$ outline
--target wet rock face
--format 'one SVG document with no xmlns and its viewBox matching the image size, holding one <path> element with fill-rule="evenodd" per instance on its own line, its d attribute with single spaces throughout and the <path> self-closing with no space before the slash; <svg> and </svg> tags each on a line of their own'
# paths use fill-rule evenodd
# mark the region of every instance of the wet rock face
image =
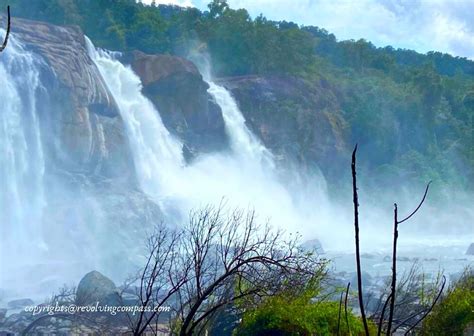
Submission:
<svg viewBox="0 0 474 336">
<path fill-rule="evenodd" d="M 35 103 L 44 160 L 44 174 L 41 181 L 44 186 L 44 207 L 42 211 L 41 229 L 45 234 L 45 244 L 49 246 L 51 251 L 56 251 L 65 246 L 64 258 L 70 261 L 80 259 L 87 263 L 100 257 L 103 264 L 112 265 L 126 273 L 127 259 L 121 258 L 118 265 L 110 260 L 117 260 L 117 251 L 136 248 L 144 238 L 142 232 L 163 218 L 158 205 L 140 190 L 137 185 L 134 165 L 124 124 L 115 101 L 108 89 L 98 69 L 88 55 L 85 37 L 79 28 L 57 26 L 45 23 L 13 18 L 11 43 L 20 43 L 26 51 L 31 52 L 36 64 L 32 72 L 40 83 L 40 88 L 36 90 Z M 100 244 L 101 253 L 91 253 L 90 245 Z M 27 98 L 21 97 L 25 104 L 30 103 Z M 138 252 L 130 250 L 131 254 Z"/>
<path fill-rule="evenodd" d="M 339 172 L 335 171 L 334 167 L 345 167 L 345 161 L 348 156 L 347 139 L 348 139 L 347 128 L 343 120 L 340 107 L 335 96 L 335 90 L 322 82 L 309 82 L 292 77 L 260 76 L 246 76 L 220 79 L 219 83 L 231 91 L 243 113 L 249 126 L 272 152 L 283 162 L 291 160 L 309 168 L 314 162 L 318 165 L 326 176 L 336 178 Z"/>
<path fill-rule="evenodd" d="M 41 84 L 47 89 L 38 97 L 41 108 L 41 119 L 45 148 L 55 168 L 73 171 L 79 171 L 86 174 L 97 174 L 112 176 L 130 174 L 133 166 L 118 109 L 113 97 L 107 88 L 97 68 L 89 56 L 84 35 L 78 27 L 62 27 L 39 22 L 15 18 L 15 23 L 12 27 L 12 36 L 23 44 L 27 50 L 31 50 L 38 58 L 41 70 Z"/>
<path fill-rule="evenodd" d="M 149 55 L 136 51 L 124 56 L 123 61 L 131 64 L 132 68 L 140 78 L 143 84 L 143 93 L 157 106 L 164 123 L 169 130 L 183 140 L 188 159 L 199 153 L 217 151 L 227 148 L 228 144 L 223 118 L 219 107 L 213 100 L 207 91 L 209 87 L 193 63 L 180 57 L 165 55 Z"/>
</svg>

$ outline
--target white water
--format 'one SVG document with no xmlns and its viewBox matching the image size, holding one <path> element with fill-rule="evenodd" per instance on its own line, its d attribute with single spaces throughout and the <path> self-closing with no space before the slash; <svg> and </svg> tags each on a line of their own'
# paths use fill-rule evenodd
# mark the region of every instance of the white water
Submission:
<svg viewBox="0 0 474 336">
<path fill-rule="evenodd" d="M 306 239 L 319 238 L 326 249 L 353 252 L 352 201 L 348 195 L 346 207 L 328 201 L 324 179 L 320 176 L 302 178 L 297 170 L 283 175 L 276 170 L 272 155 L 246 125 L 245 120 L 236 102 L 226 89 L 211 81 L 208 71 L 202 70 L 209 85 L 209 92 L 221 109 L 230 143 L 230 150 L 226 153 L 203 154 L 187 166 L 184 160 L 179 139 L 174 138 L 163 124 L 158 111 L 142 93 L 140 80 L 130 67 L 125 66 L 105 52 L 96 52 L 90 43 L 91 54 L 118 104 L 125 123 L 142 189 L 160 203 L 168 215 L 168 220 L 185 221 L 189 210 L 207 204 L 218 204 L 224 197 L 230 207 L 249 207 L 256 210 L 261 220 L 269 219 L 273 225 L 292 233 L 299 232 Z M 361 238 L 364 250 L 376 250 L 391 245 L 391 209 L 367 205 L 360 208 L 364 232 Z"/>
<path fill-rule="evenodd" d="M 170 195 L 174 193 L 173 187 L 177 182 L 177 173 L 184 164 L 182 152 L 182 144 L 169 133 L 151 102 L 141 94 L 141 83 L 139 78 L 130 70 L 117 61 L 110 55 L 101 51 L 96 52 L 88 39 L 88 48 L 101 73 L 119 106 L 121 115 L 124 121 L 135 164 L 136 173 L 143 191 L 156 198 L 162 195 Z"/>
<path fill-rule="evenodd" d="M 226 128 L 231 144 L 231 150 L 227 153 L 221 153 L 201 155 L 191 165 L 186 165 L 182 152 L 182 144 L 165 127 L 156 108 L 141 92 L 141 82 L 129 67 L 123 65 L 109 54 L 95 50 L 89 45 L 90 53 L 119 106 L 120 112 L 125 124 L 141 188 L 162 205 L 166 213 L 170 214 L 174 219 L 185 220 L 190 209 L 209 204 L 216 204 L 224 198 L 230 207 L 254 208 L 262 219 L 270 219 L 274 225 L 293 231 L 304 231 L 303 223 L 308 221 L 310 213 L 301 211 L 300 206 L 287 189 L 277 178 L 271 154 L 248 129 L 235 101 L 226 89 L 209 81 L 209 92 L 221 108 Z"/>
<path fill-rule="evenodd" d="M 38 117 L 39 109 L 37 99 L 39 92 L 42 88 L 39 79 L 39 63 L 32 53 L 26 51 L 18 41 L 12 36 L 7 47 L 0 57 L 0 78 L 2 82 L 0 93 L 0 215 L 2 243 L 0 249 L 1 263 L 5 266 L 5 260 L 31 258 L 36 254 L 37 250 L 46 248 L 43 242 L 42 221 L 43 210 L 46 203 L 44 195 L 44 183 L 43 179 L 45 167 L 40 128 Z"/>
<path fill-rule="evenodd" d="M 245 120 L 234 99 L 228 91 L 224 87 L 220 86 L 209 80 L 207 81 L 209 87 L 208 91 L 222 110 L 222 114 L 225 124 L 226 130 L 230 139 L 230 144 L 234 154 L 238 156 L 243 160 L 250 160 L 265 165 L 272 169 L 275 167 L 271 153 L 268 150 L 255 136 L 248 128 L 245 123 Z"/>
</svg>

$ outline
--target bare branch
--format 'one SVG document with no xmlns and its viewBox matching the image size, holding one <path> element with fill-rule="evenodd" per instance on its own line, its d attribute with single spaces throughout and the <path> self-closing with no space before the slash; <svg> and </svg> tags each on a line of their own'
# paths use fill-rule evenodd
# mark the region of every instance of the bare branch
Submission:
<svg viewBox="0 0 474 336">
<path fill-rule="evenodd" d="M 406 221 L 412 217 L 421 207 L 425 200 L 429 189 L 429 187 L 432 182 L 431 180 L 427 185 L 423 196 L 420 202 L 414 211 L 409 215 L 402 220 L 398 221 L 398 224 L 400 224 Z"/>
<path fill-rule="evenodd" d="M 355 238 L 356 252 L 357 281 L 358 287 L 358 293 L 359 305 L 362 319 L 366 336 L 369 336 L 369 330 L 366 316 L 365 311 L 365 307 L 363 301 L 362 276 L 360 256 L 359 221 L 358 206 L 359 208 L 358 198 L 356 172 L 356 161 L 357 143 L 352 154 L 352 161 L 351 165 L 353 185 L 353 193 L 354 215 Z"/>
<path fill-rule="evenodd" d="M 390 293 L 385 302 L 382 309 L 381 314 L 379 318 L 379 322 L 378 327 L 377 336 L 380 336 L 382 331 L 382 326 L 384 318 L 385 312 L 386 309 L 388 304 L 391 300 L 391 298 L 392 294 Z"/>
<path fill-rule="evenodd" d="M 304 284 L 325 266 L 316 258 L 300 251 L 296 239 L 285 240 L 282 231 L 272 231 L 269 225 L 261 226 L 257 223 L 255 214 L 252 210 L 245 212 L 238 209 L 228 212 L 222 207 L 207 207 L 201 210 L 191 213 L 189 224 L 185 227 L 183 244 L 192 262 L 190 281 L 179 291 L 181 326 L 180 335 L 191 335 L 202 326 L 220 309 L 238 300 L 252 305 L 256 304 L 264 298 L 297 283 Z"/>
<path fill-rule="evenodd" d="M 395 307 L 396 295 L 397 260 L 397 251 L 398 229 L 398 225 L 404 222 L 409 219 L 420 209 L 424 202 L 426 198 L 431 182 L 431 180 L 427 185 L 423 196 L 420 202 L 413 212 L 402 220 L 398 220 L 398 207 L 396 203 L 394 205 L 394 222 L 393 241 L 392 264 L 391 294 L 389 317 L 387 331 L 390 334 L 392 330 L 392 326 Z"/>
<path fill-rule="evenodd" d="M 389 335 L 391 330 L 393 319 L 395 306 L 396 288 L 396 278 L 397 274 L 396 270 L 397 254 L 398 227 L 399 222 L 398 221 L 398 208 L 396 202 L 394 205 L 394 223 L 393 240 L 392 263 L 392 269 L 391 288 L 390 301 L 389 318 L 388 323 L 387 332 Z"/>
<path fill-rule="evenodd" d="M 0 47 L 0 52 L 1 52 L 6 48 L 8 41 L 10 33 L 11 27 L 11 19 L 10 10 L 10 6 L 7 6 L 7 28 L 5 37 L 3 43 Z"/>
<path fill-rule="evenodd" d="M 339 303 L 338 318 L 337 331 L 337 335 L 339 336 L 340 334 L 340 324 L 341 314 L 343 298 L 345 291 L 341 291 Z"/>
<path fill-rule="evenodd" d="M 440 289 L 438 294 L 434 300 L 433 301 L 430 307 L 417 322 L 406 331 L 404 335 L 408 335 L 420 322 L 422 322 L 433 309 L 436 304 L 441 296 L 442 293 L 446 284 L 446 278 L 443 274 L 443 281 Z"/>
<path fill-rule="evenodd" d="M 346 324 L 348 329 L 348 334 L 351 335 L 350 326 L 348 318 L 348 309 L 347 311 L 348 303 L 348 297 L 350 285 L 350 281 L 347 286 L 346 291 L 344 303 L 345 315 Z"/>
</svg>

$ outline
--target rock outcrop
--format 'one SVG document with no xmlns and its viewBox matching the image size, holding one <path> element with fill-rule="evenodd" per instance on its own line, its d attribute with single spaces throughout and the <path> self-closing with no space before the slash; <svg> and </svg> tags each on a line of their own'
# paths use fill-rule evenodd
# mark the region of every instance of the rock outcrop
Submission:
<svg viewBox="0 0 474 336">
<path fill-rule="evenodd" d="M 97 68 L 88 55 L 85 37 L 79 27 L 69 27 L 57 26 L 45 23 L 15 18 L 12 27 L 12 37 L 19 41 L 36 55 L 40 56 L 41 80 L 48 93 L 42 99 L 41 104 L 49 106 L 48 116 L 43 115 L 41 120 L 43 128 L 49 131 L 44 133 L 44 142 L 55 168 L 84 173 L 111 176 L 130 174 L 132 163 L 126 139 L 123 135 L 123 129 L 117 106 L 113 97 L 108 90 Z"/>
<path fill-rule="evenodd" d="M 337 167 L 348 158 L 347 137 L 347 127 L 341 115 L 341 110 L 338 104 L 332 88 L 324 81 L 310 83 L 301 79 L 290 77 L 278 77 L 244 76 L 246 77 L 223 78 L 219 82 L 232 92 L 245 116 L 248 125 L 262 140 L 267 147 L 283 162 L 293 161 L 309 168 L 315 162 L 329 178 L 338 176 Z"/>
<path fill-rule="evenodd" d="M 134 254 L 146 236 L 145 230 L 163 219 L 159 206 L 139 189 L 137 184 L 134 165 L 124 125 L 117 106 L 98 69 L 89 56 L 85 36 L 79 28 L 58 26 L 14 17 L 9 47 L 22 48 L 31 53 L 36 66 L 33 73 L 38 75 L 41 86 L 35 100 L 45 167 L 42 182 L 44 186 L 44 206 L 42 213 L 41 230 L 46 257 L 53 259 L 57 256 L 57 251 L 62 250 L 61 256 L 71 264 L 75 262 L 90 265 L 92 259 L 97 264 L 115 266 L 104 269 L 116 268 L 128 273 L 126 266 L 132 263 L 126 258 L 119 258 L 117 254 L 127 250 Z M 93 252 L 91 245 L 98 249 Z"/>
<path fill-rule="evenodd" d="M 168 129 L 182 139 L 186 147 L 184 151 L 192 155 L 199 153 L 217 151 L 227 148 L 228 144 L 223 118 L 219 107 L 213 100 L 207 91 L 209 87 L 194 64 L 187 60 L 179 57 L 167 55 L 149 55 L 136 51 L 124 56 L 123 60 L 128 63 L 140 78 L 143 85 L 143 92 L 158 108 L 163 121 Z"/>
<path fill-rule="evenodd" d="M 466 255 L 474 255 L 474 243 L 471 243 L 466 252 Z"/>
<path fill-rule="evenodd" d="M 105 303 L 109 301 L 118 296 L 118 292 L 116 287 L 113 281 L 97 271 L 91 271 L 84 276 L 79 283 L 77 288 L 76 297 L 76 304 L 81 305 L 89 305 L 98 303 L 105 305 Z"/>
</svg>

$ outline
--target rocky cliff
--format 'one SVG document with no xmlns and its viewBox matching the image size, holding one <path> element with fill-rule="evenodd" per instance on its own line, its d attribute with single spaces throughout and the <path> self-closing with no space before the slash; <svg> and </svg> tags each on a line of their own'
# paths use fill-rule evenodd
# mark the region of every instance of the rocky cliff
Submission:
<svg viewBox="0 0 474 336">
<path fill-rule="evenodd" d="M 96 264 L 110 264 L 120 262 L 123 258 L 116 260 L 117 246 L 122 250 L 136 248 L 136 238 L 130 237 L 130 231 L 138 236 L 148 227 L 162 218 L 160 207 L 137 187 L 134 166 L 123 122 L 116 104 L 97 68 L 89 56 L 85 36 L 78 27 L 62 27 L 39 22 L 13 18 L 11 43 L 20 43 L 27 51 L 31 52 L 40 71 L 41 88 L 36 99 L 45 163 L 44 177 L 46 205 L 43 214 L 42 232 L 48 249 L 42 252 L 56 259 L 58 248 L 62 250 L 61 258 L 67 260 L 70 255 L 76 257 L 80 254 L 89 268 L 92 259 Z M 79 265 L 75 266 L 75 271 L 82 272 Z"/>
<path fill-rule="evenodd" d="M 340 166 L 348 156 L 348 128 L 341 114 L 341 110 L 334 92 L 338 92 L 325 81 L 311 83 L 294 77 L 256 76 L 222 78 L 219 82 L 231 91 L 244 115 L 248 125 L 283 165 L 290 161 L 309 170 L 319 167 L 328 178 L 336 179 L 339 173 L 334 167 Z M 143 92 L 158 107 L 163 120 L 167 127 L 185 142 L 185 152 L 195 155 L 196 153 L 220 150 L 227 148 L 228 142 L 220 109 L 215 103 L 207 91 L 208 87 L 195 65 L 186 59 L 167 55 L 149 55 L 136 51 L 124 56 L 123 60 L 131 65 L 133 69 L 141 79 L 144 86 Z"/>
<path fill-rule="evenodd" d="M 12 28 L 12 33 L 25 47 L 41 57 L 43 62 L 41 80 L 48 93 L 45 103 L 50 105 L 51 110 L 47 117 L 42 119 L 43 127 L 50 128 L 49 136 L 44 139 L 48 144 L 49 155 L 54 158 L 55 168 L 84 173 L 111 176 L 123 175 L 129 177 L 131 160 L 116 104 L 112 96 L 108 91 L 97 69 L 88 55 L 84 35 L 78 27 L 63 27 L 15 18 Z"/>
<path fill-rule="evenodd" d="M 143 93 L 158 107 L 161 116 L 167 128 L 176 134 L 185 144 L 184 153 L 191 157 L 199 153 L 225 150 L 228 145 L 223 118 L 219 107 L 212 99 L 207 91 L 209 87 L 196 67 L 192 62 L 179 57 L 167 55 L 149 55 L 136 51 L 124 56 L 123 61 L 130 63 L 136 74 L 140 77 L 143 84 Z"/>
<path fill-rule="evenodd" d="M 337 167 L 345 168 L 348 155 L 348 128 L 341 114 L 341 109 L 335 94 L 336 90 L 324 81 L 312 83 L 293 77 L 274 77 L 247 76 L 245 77 L 223 78 L 219 82 L 230 90 L 238 102 L 249 126 L 282 163 L 291 161 L 310 170 L 317 165 L 329 179 L 336 179 L 339 174 Z"/>
<path fill-rule="evenodd" d="M 84 35 L 78 27 L 63 27 L 15 18 L 13 33 L 29 48 L 42 57 L 45 63 L 44 80 L 51 89 L 53 109 L 49 126 L 61 144 L 51 143 L 52 154 L 58 167 L 65 170 L 114 177 L 132 178 L 133 167 L 121 119 L 113 98 L 107 89 L 97 69 L 88 56 Z M 316 164 L 328 175 L 335 174 L 333 167 L 347 155 L 347 126 L 342 118 L 334 88 L 324 81 L 313 83 L 291 77 L 271 77 L 248 76 L 220 79 L 221 83 L 230 90 L 238 102 L 249 126 L 281 161 L 291 160 L 310 168 Z M 193 63 L 183 58 L 167 55 L 149 55 L 136 51 L 123 55 L 123 61 L 129 64 L 142 80 L 144 94 L 156 105 L 167 128 L 184 141 L 184 152 L 191 157 L 200 152 L 209 152 L 227 148 L 228 142 L 220 109 L 207 92 L 208 86 Z"/>
</svg>

